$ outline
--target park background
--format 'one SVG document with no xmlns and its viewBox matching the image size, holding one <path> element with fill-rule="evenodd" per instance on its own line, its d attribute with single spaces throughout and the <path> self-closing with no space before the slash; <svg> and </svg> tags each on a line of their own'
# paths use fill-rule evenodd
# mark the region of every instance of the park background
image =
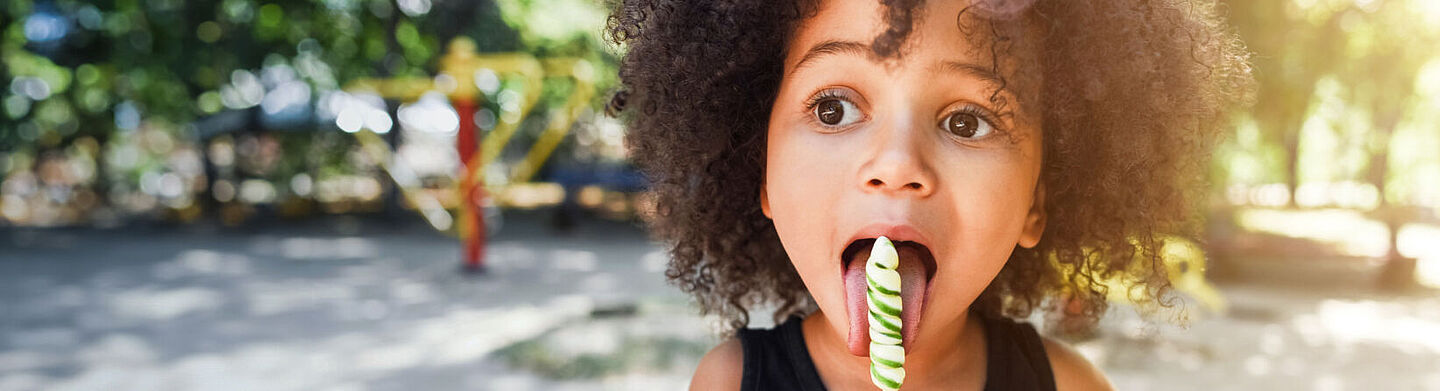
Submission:
<svg viewBox="0 0 1440 391">
<path fill-rule="evenodd" d="M 601 39 L 608 5 L 593 0 L 104 0 L 6 0 L 0 14 L 0 390 L 683 389 L 699 357 L 715 343 L 712 324 L 663 279 L 666 254 L 638 225 L 647 208 L 643 180 L 626 162 L 622 123 L 603 114 L 603 100 L 615 87 L 616 50 Z M 1428 0 L 1263 0 L 1224 2 L 1223 11 L 1250 48 L 1258 82 L 1254 106 L 1234 114 L 1211 171 L 1207 237 L 1202 247 L 1179 246 L 1175 276 L 1183 307 L 1140 311 L 1118 300 L 1098 332 L 1072 341 L 1122 389 L 1440 390 L 1440 11 L 1440 2 Z M 484 274 L 468 271 L 462 236 L 484 227 Z M 456 143 L 466 126 L 482 137 L 480 160 L 467 175 Z M 482 177 L 486 196 L 467 198 L 455 189 Z"/>
</svg>

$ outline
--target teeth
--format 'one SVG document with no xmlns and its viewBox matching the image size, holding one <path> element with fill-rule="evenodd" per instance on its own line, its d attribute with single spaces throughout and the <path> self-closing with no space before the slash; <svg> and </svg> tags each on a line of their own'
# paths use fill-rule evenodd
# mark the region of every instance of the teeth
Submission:
<svg viewBox="0 0 1440 391">
<path fill-rule="evenodd" d="M 901 289 L 901 278 L 896 270 L 899 262 L 898 255 L 892 242 L 887 238 L 882 236 L 876 240 L 865 266 L 867 285 L 867 294 L 869 333 L 871 340 L 869 350 L 871 382 L 882 390 L 896 390 L 902 385 L 905 376 L 904 365 L 904 350 L 900 330 L 902 326 L 901 313 L 904 305 L 900 295 Z"/>
</svg>

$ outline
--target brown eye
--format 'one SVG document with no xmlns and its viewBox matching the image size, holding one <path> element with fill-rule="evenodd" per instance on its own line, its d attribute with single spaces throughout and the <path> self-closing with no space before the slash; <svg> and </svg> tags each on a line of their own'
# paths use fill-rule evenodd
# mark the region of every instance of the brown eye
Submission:
<svg viewBox="0 0 1440 391">
<path fill-rule="evenodd" d="M 973 114 L 965 112 L 958 112 L 946 117 L 942 124 L 942 128 L 947 131 L 960 137 L 970 139 L 986 136 L 993 131 L 993 127 L 986 121 Z"/>
<path fill-rule="evenodd" d="M 845 112 L 843 105 L 837 100 L 832 100 L 823 101 L 817 106 L 816 111 L 817 118 L 823 123 L 830 125 L 836 125 L 843 119 Z"/>
<path fill-rule="evenodd" d="M 831 98 L 822 101 L 815 105 L 813 115 L 824 125 L 834 127 L 850 125 L 860 120 L 860 113 L 853 103 L 842 99 Z"/>
</svg>

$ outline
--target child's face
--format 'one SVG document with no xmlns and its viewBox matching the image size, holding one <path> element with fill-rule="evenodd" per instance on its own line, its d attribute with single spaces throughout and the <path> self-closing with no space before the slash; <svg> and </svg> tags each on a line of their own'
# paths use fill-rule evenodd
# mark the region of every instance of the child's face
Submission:
<svg viewBox="0 0 1440 391">
<path fill-rule="evenodd" d="M 989 97 L 999 87 L 993 79 L 990 44 L 970 40 L 989 40 L 985 23 L 962 29 L 956 22 L 965 1 L 930 1 L 897 59 L 875 59 L 868 45 L 884 28 L 880 6 L 873 0 L 825 0 L 818 14 L 799 25 L 787 51 L 783 80 L 769 120 L 765 181 L 761 196 L 763 211 L 772 219 L 786 251 L 828 323 L 857 356 L 869 338 L 852 327 L 865 324 L 864 313 L 855 314 L 856 302 L 863 303 L 863 293 L 856 295 L 854 273 L 848 278 L 842 252 L 856 240 L 885 235 L 922 244 L 928 252 L 901 249 L 906 341 L 948 337 L 958 331 L 968 307 L 998 273 L 1016 245 L 1031 247 L 1038 243 L 1044 225 L 1043 190 L 1036 188 L 1041 165 L 1041 138 L 1037 107 L 1026 107 L 1011 92 L 1037 88 L 1007 72 L 1006 108 L 997 107 Z M 1011 69 L 1020 60 L 1002 55 L 1002 69 Z M 862 266 L 868 251 L 862 251 L 856 264 Z"/>
</svg>

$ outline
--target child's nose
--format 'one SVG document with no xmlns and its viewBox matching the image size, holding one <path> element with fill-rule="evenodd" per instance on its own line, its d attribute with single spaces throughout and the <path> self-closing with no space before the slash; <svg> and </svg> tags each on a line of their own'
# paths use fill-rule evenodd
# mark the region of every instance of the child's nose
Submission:
<svg viewBox="0 0 1440 391">
<path fill-rule="evenodd" d="M 923 143 L 927 142 L 913 129 L 906 128 L 902 130 L 887 130 L 877 137 L 878 148 L 871 159 L 862 168 L 860 177 L 862 189 L 867 192 L 877 192 L 901 196 L 926 197 L 934 191 L 936 183 L 933 172 L 923 158 Z"/>
</svg>

